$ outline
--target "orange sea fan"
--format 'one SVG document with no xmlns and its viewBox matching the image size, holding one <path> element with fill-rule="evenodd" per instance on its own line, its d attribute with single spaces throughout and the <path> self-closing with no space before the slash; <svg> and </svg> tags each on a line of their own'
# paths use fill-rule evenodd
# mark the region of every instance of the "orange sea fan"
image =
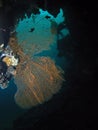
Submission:
<svg viewBox="0 0 98 130">
<path fill-rule="evenodd" d="M 58 92 L 62 85 L 62 83 L 64 80 L 62 77 L 63 72 L 62 70 L 57 68 L 53 60 L 52 60 L 48 57 L 39 57 L 33 58 L 31 61 L 31 58 L 23 52 L 22 48 L 17 44 L 17 40 L 13 37 L 13 43 L 11 38 L 9 44 L 13 51 L 19 55 L 20 59 L 20 61 L 16 69 L 17 72 L 15 77 L 14 77 L 16 85 L 17 85 L 17 90 L 15 96 L 15 100 L 18 105 L 23 108 L 30 108 L 33 106 L 43 103 L 51 98 L 53 95 L 54 94 Z"/>
</svg>

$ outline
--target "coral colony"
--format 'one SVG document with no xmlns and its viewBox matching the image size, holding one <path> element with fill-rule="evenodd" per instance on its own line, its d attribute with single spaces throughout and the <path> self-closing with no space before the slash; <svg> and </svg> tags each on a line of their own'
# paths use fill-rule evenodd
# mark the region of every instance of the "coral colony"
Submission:
<svg viewBox="0 0 98 130">
<path fill-rule="evenodd" d="M 1 89 L 4 89 L 8 87 L 8 84 L 13 77 L 14 81 L 17 87 L 17 90 L 14 97 L 15 99 L 16 104 L 20 106 L 22 108 L 31 108 L 31 107 L 42 103 L 50 99 L 54 94 L 58 92 L 62 85 L 63 80 L 64 82 L 63 76 L 62 76 L 64 72 L 63 71 L 60 67 L 58 68 L 53 60 L 48 56 L 35 56 L 35 54 L 39 54 L 39 53 L 44 51 L 45 50 L 49 50 L 54 51 L 50 46 L 55 45 L 55 50 L 56 52 L 57 50 L 57 36 L 61 39 L 70 33 L 69 32 L 65 27 L 59 30 L 59 35 L 58 32 L 59 26 L 61 26 L 65 20 L 62 9 L 60 9 L 60 11 L 56 18 L 47 11 L 43 11 L 42 9 L 39 9 L 40 14 L 31 14 L 31 17 L 28 18 L 26 14 L 23 20 L 20 19 L 15 27 L 15 29 L 16 35 L 11 34 L 13 35 L 10 36 L 8 46 L 4 48 L 4 44 L 1 44 L 0 49 L 0 85 Z"/>
</svg>

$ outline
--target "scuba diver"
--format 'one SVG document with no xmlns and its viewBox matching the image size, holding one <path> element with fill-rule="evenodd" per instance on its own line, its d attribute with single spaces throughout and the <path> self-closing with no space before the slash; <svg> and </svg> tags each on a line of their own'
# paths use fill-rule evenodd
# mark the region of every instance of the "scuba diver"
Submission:
<svg viewBox="0 0 98 130">
<path fill-rule="evenodd" d="M 19 61 L 17 57 L 14 56 L 16 55 L 14 55 L 12 50 L 11 49 L 9 45 L 8 46 L 4 48 L 4 46 L 2 43 L 0 46 L 0 88 L 3 89 L 7 88 L 8 86 L 8 84 L 12 78 L 16 73 L 16 67 L 18 63 L 18 61 Z"/>
<path fill-rule="evenodd" d="M 3 89 L 7 88 L 8 86 L 8 84 L 9 82 L 16 73 L 16 66 L 18 63 L 18 59 L 13 53 L 13 52 L 8 44 L 9 40 L 10 33 L 11 34 L 13 33 L 13 29 L 12 26 L 8 27 L 2 25 L 3 21 L 0 21 L 0 88 Z M 2 18 L 1 12 L 0 14 L 0 18 Z"/>
</svg>

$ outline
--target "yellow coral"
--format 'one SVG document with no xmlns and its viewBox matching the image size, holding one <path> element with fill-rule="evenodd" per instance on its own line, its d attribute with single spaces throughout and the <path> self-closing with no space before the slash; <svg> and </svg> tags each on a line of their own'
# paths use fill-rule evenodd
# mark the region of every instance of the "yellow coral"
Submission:
<svg viewBox="0 0 98 130">
<path fill-rule="evenodd" d="M 12 64 L 11 57 L 4 57 L 3 60 L 7 65 L 8 66 L 10 66 Z"/>
<path fill-rule="evenodd" d="M 7 57 L 3 58 L 3 60 L 7 65 L 8 66 L 13 65 L 11 66 L 16 66 L 18 63 L 18 59 L 14 59 L 16 58 L 14 56 L 8 57 L 10 56 L 5 56 Z"/>
</svg>

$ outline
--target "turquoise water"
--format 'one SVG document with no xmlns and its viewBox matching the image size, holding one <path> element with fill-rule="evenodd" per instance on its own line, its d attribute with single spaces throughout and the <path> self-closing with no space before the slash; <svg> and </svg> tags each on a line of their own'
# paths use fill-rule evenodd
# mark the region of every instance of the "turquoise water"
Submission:
<svg viewBox="0 0 98 130">
<path fill-rule="evenodd" d="M 13 121 L 18 117 L 24 112 L 24 110 L 18 107 L 15 103 L 14 99 L 14 95 L 16 91 L 16 87 L 14 83 L 12 82 L 14 81 L 11 81 L 7 89 L 2 90 L 1 88 L 0 91 L 0 130 L 4 129 L 5 128 L 11 128 L 13 125 Z"/>
</svg>

